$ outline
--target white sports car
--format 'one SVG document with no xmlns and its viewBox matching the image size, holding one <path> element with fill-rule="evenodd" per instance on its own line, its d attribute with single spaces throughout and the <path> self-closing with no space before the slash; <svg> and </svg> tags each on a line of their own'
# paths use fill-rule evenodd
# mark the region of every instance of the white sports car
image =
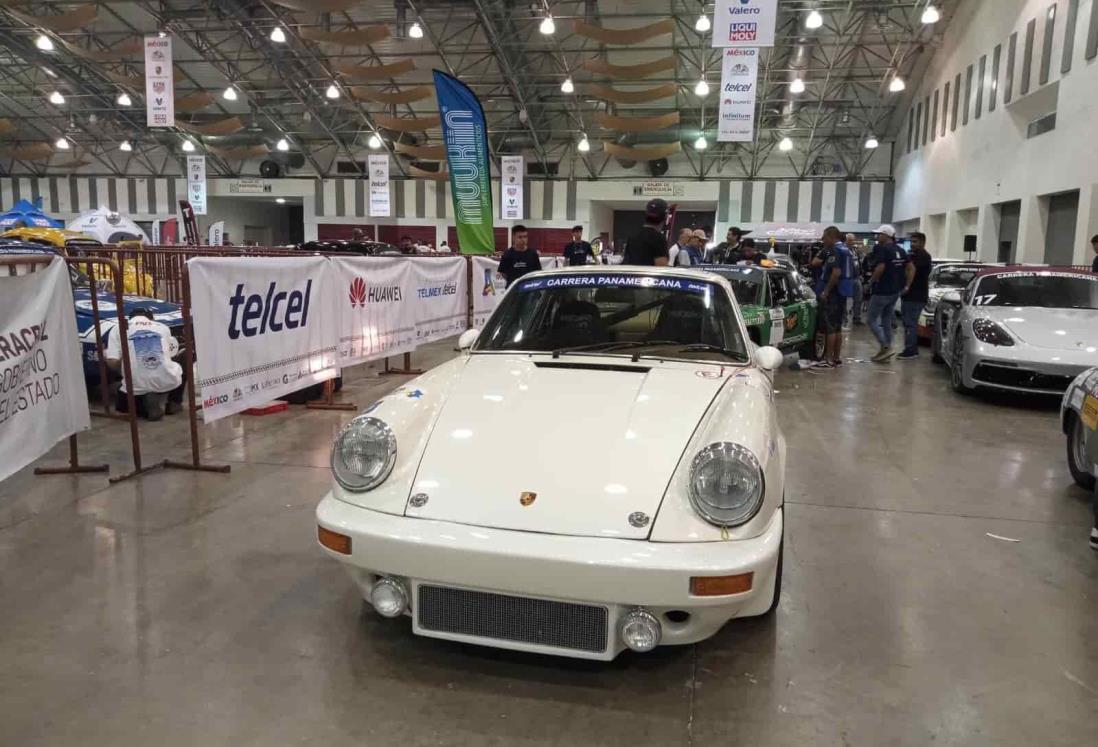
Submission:
<svg viewBox="0 0 1098 747">
<path fill-rule="evenodd" d="M 1016 267 L 986 270 L 971 281 L 963 293 L 945 293 L 936 310 L 932 340 L 933 357 L 950 365 L 952 387 L 964 393 L 978 387 L 1041 394 L 1063 394 L 1078 374 L 1098 363 L 1098 274 L 1062 269 Z"/>
<path fill-rule="evenodd" d="M 928 340 L 932 338 L 933 321 L 938 304 L 947 292 L 963 290 L 980 271 L 989 265 L 974 263 L 951 262 L 936 264 L 932 269 L 929 277 L 928 300 L 918 319 L 917 333 L 920 339 Z"/>
<path fill-rule="evenodd" d="M 1065 393 L 1061 405 L 1061 424 L 1067 439 L 1067 457 L 1069 470 L 1074 480 L 1079 486 L 1089 490 L 1094 489 L 1098 471 L 1098 366 L 1079 374 Z"/>
<path fill-rule="evenodd" d="M 337 438 L 330 457 L 336 484 L 316 509 L 320 544 L 348 569 L 363 594 L 383 617 L 410 616 L 415 634 L 533 652 L 609 661 L 625 648 L 646 652 L 661 644 L 689 644 L 711 636 L 733 617 L 767 614 L 778 604 L 782 567 L 785 442 L 776 418 L 771 373 L 782 364 L 779 350 L 750 343 L 728 281 L 696 270 L 635 267 L 589 267 L 531 273 L 511 287 L 482 331 L 468 330 L 458 341 L 464 352 L 367 408 Z"/>
</svg>

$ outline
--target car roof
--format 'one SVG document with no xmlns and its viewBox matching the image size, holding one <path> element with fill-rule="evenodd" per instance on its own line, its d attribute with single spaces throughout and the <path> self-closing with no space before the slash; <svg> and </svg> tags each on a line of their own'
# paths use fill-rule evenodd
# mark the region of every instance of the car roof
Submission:
<svg viewBox="0 0 1098 747">
<path fill-rule="evenodd" d="M 1008 265 L 1002 266 L 987 267 L 981 271 L 977 277 L 981 278 L 994 275 L 1021 273 L 1056 275 L 1074 275 L 1088 276 L 1098 279 L 1098 273 L 1066 266 L 1028 265 Z"/>
<path fill-rule="evenodd" d="M 778 271 L 788 271 L 788 268 L 777 267 L 767 268 L 759 266 L 723 265 L 702 265 L 697 268 L 697 272 L 702 272 L 716 274 L 726 278 L 734 276 L 738 276 L 744 279 L 756 280 L 761 282 L 763 277 L 769 272 Z"/>
</svg>

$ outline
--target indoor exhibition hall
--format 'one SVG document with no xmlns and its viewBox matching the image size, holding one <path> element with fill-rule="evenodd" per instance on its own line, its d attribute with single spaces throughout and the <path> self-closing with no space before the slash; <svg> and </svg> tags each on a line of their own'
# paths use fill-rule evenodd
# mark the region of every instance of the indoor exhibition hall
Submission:
<svg viewBox="0 0 1098 747">
<path fill-rule="evenodd" d="M 1098 0 L 0 0 L 0 744 L 14 747 L 477 746 L 1077 747 L 1095 743 L 1098 712 L 1098 154 Z"/>
</svg>

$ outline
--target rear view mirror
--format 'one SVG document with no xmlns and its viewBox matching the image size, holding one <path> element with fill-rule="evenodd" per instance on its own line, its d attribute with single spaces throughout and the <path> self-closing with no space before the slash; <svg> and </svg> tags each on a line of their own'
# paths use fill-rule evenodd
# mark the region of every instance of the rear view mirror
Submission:
<svg viewBox="0 0 1098 747">
<path fill-rule="evenodd" d="M 960 305 L 962 302 L 961 293 L 955 290 L 944 293 L 941 299 L 942 302 L 951 304 Z"/>
<path fill-rule="evenodd" d="M 777 348 L 772 346 L 765 346 L 756 349 L 756 360 L 760 368 L 765 371 L 775 371 L 779 369 L 783 363 L 784 357 L 783 353 Z"/>
<path fill-rule="evenodd" d="M 470 349 L 477 339 L 479 335 L 479 330 L 477 329 L 469 328 L 459 336 L 458 343 L 459 350 L 465 351 Z"/>
</svg>

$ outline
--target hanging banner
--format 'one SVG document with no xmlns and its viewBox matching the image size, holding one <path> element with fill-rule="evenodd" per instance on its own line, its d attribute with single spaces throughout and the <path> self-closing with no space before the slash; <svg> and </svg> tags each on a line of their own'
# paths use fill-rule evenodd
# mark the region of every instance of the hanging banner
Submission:
<svg viewBox="0 0 1098 747">
<path fill-rule="evenodd" d="M 494 252 L 493 215 L 487 131 L 483 110 L 477 97 L 465 84 L 436 69 L 433 73 L 437 99 L 440 106 L 443 135 L 445 141 L 458 243 L 463 254 L 490 254 Z"/>
<path fill-rule="evenodd" d="M 717 0 L 714 10 L 712 47 L 774 47 L 777 10 L 777 0 Z"/>
<path fill-rule="evenodd" d="M 483 328 L 492 313 L 498 305 L 506 289 L 506 282 L 498 273 L 499 262 L 485 257 L 473 257 L 472 279 L 473 285 L 471 289 L 473 301 L 473 326 L 477 328 Z M 543 258 L 543 268 L 546 260 Z"/>
<path fill-rule="evenodd" d="M 219 247 L 224 245 L 224 221 L 218 221 L 210 225 L 208 232 L 208 245 L 212 247 Z"/>
<path fill-rule="evenodd" d="M 466 262 L 462 257 L 418 260 L 413 261 L 413 301 L 415 310 L 416 342 L 421 344 L 459 334 L 467 329 L 467 287 Z"/>
<path fill-rule="evenodd" d="M 339 362 L 342 367 L 412 351 L 416 346 L 415 295 L 412 262 L 402 257 L 332 257 L 332 261 L 339 308 Z"/>
<path fill-rule="evenodd" d="M 75 319 L 73 298 L 68 265 L 57 256 L 45 270 L 13 276 L 0 275 L 0 439 L 0 481 L 44 454 L 58 441 L 90 427 L 87 396 Z"/>
<path fill-rule="evenodd" d="M 524 208 L 524 193 L 523 189 L 524 161 L 523 156 L 501 156 L 501 220 L 522 220 Z"/>
<path fill-rule="evenodd" d="M 206 215 L 207 189 L 205 156 L 186 156 L 187 168 L 188 198 L 195 215 Z"/>
<path fill-rule="evenodd" d="M 159 219 L 152 221 L 151 230 L 151 240 L 153 246 L 163 246 L 161 232 L 161 221 Z"/>
<path fill-rule="evenodd" d="M 273 399 L 338 375 L 338 338 L 339 320 L 334 300 L 337 294 L 330 263 L 325 257 L 204 257 L 188 260 L 197 366 L 196 383 L 200 389 L 203 419 L 208 422 L 269 402 Z"/>
<path fill-rule="evenodd" d="M 385 154 L 370 154 L 368 158 L 369 192 L 369 217 L 387 217 L 391 215 L 390 181 L 389 172 L 389 156 Z"/>
<path fill-rule="evenodd" d="M 179 202 L 180 212 L 182 217 L 185 235 L 185 244 L 192 246 L 199 246 L 197 223 L 193 208 L 189 202 L 182 200 Z"/>
<path fill-rule="evenodd" d="M 754 138 L 754 124 L 759 58 L 758 48 L 734 47 L 724 50 L 722 57 L 722 68 L 717 141 L 722 142 L 751 142 Z"/>
<path fill-rule="evenodd" d="M 172 41 L 170 36 L 153 35 L 144 37 L 145 62 L 146 110 L 148 127 L 175 127 L 174 104 L 174 75 L 172 55 Z"/>
</svg>

